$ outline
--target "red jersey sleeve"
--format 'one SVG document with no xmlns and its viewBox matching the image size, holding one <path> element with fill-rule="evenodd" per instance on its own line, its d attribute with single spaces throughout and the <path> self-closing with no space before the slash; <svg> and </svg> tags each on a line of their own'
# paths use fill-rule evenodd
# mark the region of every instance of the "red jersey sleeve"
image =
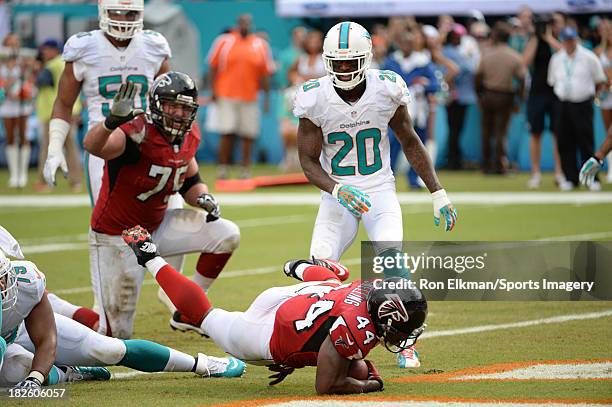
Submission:
<svg viewBox="0 0 612 407">
<path fill-rule="evenodd" d="M 361 314 L 356 312 L 349 312 L 338 317 L 330 329 L 330 338 L 335 348 L 339 354 L 348 359 L 364 359 L 373 347 L 374 348 L 378 342 L 373 325 L 369 317 L 361 316 Z"/>
</svg>

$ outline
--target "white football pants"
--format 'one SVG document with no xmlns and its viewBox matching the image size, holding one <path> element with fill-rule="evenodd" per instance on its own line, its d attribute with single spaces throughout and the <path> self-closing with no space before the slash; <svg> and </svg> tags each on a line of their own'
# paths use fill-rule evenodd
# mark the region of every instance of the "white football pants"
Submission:
<svg viewBox="0 0 612 407">
<path fill-rule="evenodd" d="M 360 220 L 355 217 L 330 194 L 326 192 L 322 192 L 321 202 L 315 223 L 311 242 L 310 255 L 316 258 L 338 260 L 353 242 L 357 235 Z M 392 248 L 401 250 L 401 242 L 403 238 L 403 230 L 401 208 L 394 188 L 376 192 L 367 192 L 371 205 L 368 212 L 362 215 L 362 221 L 370 241 L 383 243 L 375 246 L 377 252 Z"/>
</svg>

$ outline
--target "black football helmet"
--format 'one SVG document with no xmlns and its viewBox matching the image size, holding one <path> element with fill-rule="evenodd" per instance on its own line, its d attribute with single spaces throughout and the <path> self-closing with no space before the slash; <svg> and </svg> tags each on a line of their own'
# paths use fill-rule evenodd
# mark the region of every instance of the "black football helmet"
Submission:
<svg viewBox="0 0 612 407">
<path fill-rule="evenodd" d="M 173 144 L 180 144 L 186 133 L 190 130 L 198 109 L 198 91 L 195 83 L 191 77 L 186 74 L 174 71 L 170 71 L 161 75 L 155 79 L 149 94 L 150 115 L 153 123 L 161 133 L 170 139 Z"/>
<path fill-rule="evenodd" d="M 413 345 L 424 330 L 426 325 L 424 324 L 427 314 L 427 302 L 422 292 L 417 288 L 408 288 L 405 283 L 409 280 L 398 277 L 382 279 L 369 282 L 372 286 L 367 295 L 367 309 L 376 328 L 376 333 L 379 339 L 390 352 L 397 353 Z"/>
</svg>

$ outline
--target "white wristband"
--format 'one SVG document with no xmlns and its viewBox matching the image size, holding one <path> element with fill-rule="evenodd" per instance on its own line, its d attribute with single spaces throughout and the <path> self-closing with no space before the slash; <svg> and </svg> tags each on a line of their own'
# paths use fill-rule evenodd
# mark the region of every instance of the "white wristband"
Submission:
<svg viewBox="0 0 612 407">
<path fill-rule="evenodd" d="M 338 191 L 342 186 L 343 185 L 336 183 L 332 191 L 332 196 L 337 199 L 338 199 Z"/>
<path fill-rule="evenodd" d="M 30 377 L 33 378 L 37 379 L 41 384 L 45 381 L 45 376 L 41 373 L 37 371 L 34 370 L 29 373 L 28 378 Z"/>
<path fill-rule="evenodd" d="M 70 123 L 62 119 L 58 118 L 53 118 L 49 123 L 49 152 L 62 151 L 66 139 L 69 133 L 71 127 Z"/>
<path fill-rule="evenodd" d="M 156 256 L 156 257 L 146 262 L 146 267 L 153 276 L 155 276 L 161 268 L 168 264 L 161 256 Z"/>
<path fill-rule="evenodd" d="M 436 191 L 431 194 L 434 204 L 441 208 L 442 207 L 448 205 L 450 202 L 444 189 L 441 189 Z"/>
</svg>

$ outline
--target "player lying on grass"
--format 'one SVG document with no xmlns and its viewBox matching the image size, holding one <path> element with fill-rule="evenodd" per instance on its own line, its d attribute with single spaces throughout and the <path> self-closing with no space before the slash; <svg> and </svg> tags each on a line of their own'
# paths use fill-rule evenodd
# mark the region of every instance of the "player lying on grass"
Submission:
<svg viewBox="0 0 612 407">
<path fill-rule="evenodd" d="M 592 157 L 583 164 L 580 173 L 580 182 L 589 187 L 594 181 L 600 169 L 603 165 L 603 161 L 606 156 L 612 149 L 612 125 L 608 130 L 607 135 L 599 149 Z"/>
<path fill-rule="evenodd" d="M 239 377 L 244 371 L 245 363 L 233 358 L 216 358 L 200 353 L 194 357 L 150 341 L 140 340 L 122 340 L 101 335 L 75 321 L 53 312 L 45 291 L 45 277 L 32 262 L 23 260 L 11 261 L 4 255 L 3 250 L 13 257 L 23 258 L 17 242 L 0 226 L 0 293 L 2 305 L 0 352 L 3 362 L 0 371 L 0 387 L 16 386 L 33 388 L 70 381 L 87 380 L 110 380 L 110 371 L 99 366 L 119 365 L 142 371 L 193 372 L 204 377 Z"/>
<path fill-rule="evenodd" d="M 390 351 L 397 352 L 412 345 L 423 331 L 427 310 L 427 303 L 420 290 L 383 288 L 371 281 L 356 281 L 342 285 L 349 271 L 337 262 L 318 260 L 297 260 L 286 263 L 284 269 L 286 274 L 303 282 L 292 286 L 270 288 L 261 293 L 245 312 L 232 312 L 212 307 L 205 293 L 194 283 L 173 269 L 158 253 L 150 234 L 142 227 L 136 226 L 123 232 L 123 239 L 134 252 L 139 264 L 147 268 L 172 301 L 179 312 L 229 354 L 250 363 L 266 365 L 276 373 L 271 384 L 279 383 L 296 368 L 317 366 L 315 389 L 320 394 L 339 394 L 362 393 L 383 390 L 383 380 L 372 363 L 363 359 L 380 342 Z M 395 283 L 407 281 L 398 277 L 383 281 Z"/>
</svg>

